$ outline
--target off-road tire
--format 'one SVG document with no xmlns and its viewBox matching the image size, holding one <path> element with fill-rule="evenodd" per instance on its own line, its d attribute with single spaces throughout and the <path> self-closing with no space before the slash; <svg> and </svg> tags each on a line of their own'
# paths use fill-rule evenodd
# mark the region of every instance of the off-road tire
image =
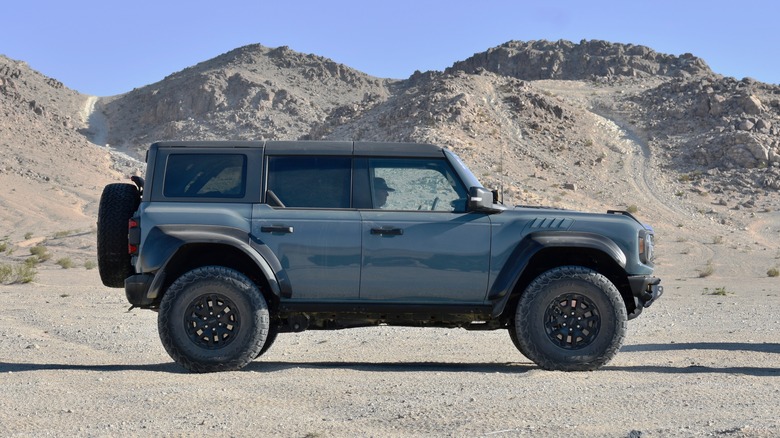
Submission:
<svg viewBox="0 0 780 438">
<path fill-rule="evenodd" d="M 210 372 L 236 370 L 241 369 L 258 356 L 266 342 L 270 324 L 267 304 L 258 286 L 242 273 L 228 268 L 216 266 L 206 266 L 189 271 L 177 279 L 165 293 L 160 305 L 158 317 L 158 330 L 163 346 L 171 357 L 184 368 L 196 372 Z"/>
<path fill-rule="evenodd" d="M 97 250 L 99 274 L 104 285 L 110 287 L 119 288 L 124 287 L 124 280 L 134 273 L 128 248 L 128 221 L 137 209 L 140 202 L 139 191 L 135 185 L 122 183 L 114 183 L 104 187 L 99 204 L 97 226 Z"/>
<path fill-rule="evenodd" d="M 508 326 L 508 332 L 511 340 L 514 346 L 519 350 L 521 354 L 527 358 L 528 358 L 528 354 L 524 351 L 524 348 L 520 343 L 517 336 L 517 331 L 515 327 L 514 326 L 510 326 L 509 328 Z"/>
<path fill-rule="evenodd" d="M 271 323 L 269 327 L 268 333 L 265 341 L 262 348 L 258 353 L 257 357 L 261 356 L 268 351 L 275 341 L 279 333 L 279 328 L 278 324 Z"/>
<path fill-rule="evenodd" d="M 597 369 L 610 361 L 620 349 L 626 332 L 627 314 L 624 302 L 614 284 L 597 272 L 581 266 L 563 266 L 544 272 L 531 282 L 520 297 L 515 318 L 515 328 L 520 351 L 544 370 L 587 371 Z"/>
</svg>

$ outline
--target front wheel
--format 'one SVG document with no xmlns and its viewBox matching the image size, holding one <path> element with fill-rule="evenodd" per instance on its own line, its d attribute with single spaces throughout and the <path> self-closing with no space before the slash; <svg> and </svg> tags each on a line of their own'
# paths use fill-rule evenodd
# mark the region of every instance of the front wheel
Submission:
<svg viewBox="0 0 780 438">
<path fill-rule="evenodd" d="M 158 317 L 158 329 L 162 343 L 169 355 L 183 367 L 196 372 L 209 372 L 241 369 L 259 355 L 266 341 L 269 329 L 269 314 L 266 302 L 258 286 L 240 272 L 227 268 L 215 266 L 206 266 L 189 271 L 176 280 L 166 292 L 161 302 Z"/>
<path fill-rule="evenodd" d="M 611 360 L 622 345 L 626 330 L 627 312 L 621 297 L 614 284 L 601 274 L 588 268 L 576 266 L 562 266 L 545 272 L 532 281 L 520 297 L 515 318 L 515 326 L 518 349 L 542 368 L 550 370 L 581 371 L 597 369 Z"/>
</svg>

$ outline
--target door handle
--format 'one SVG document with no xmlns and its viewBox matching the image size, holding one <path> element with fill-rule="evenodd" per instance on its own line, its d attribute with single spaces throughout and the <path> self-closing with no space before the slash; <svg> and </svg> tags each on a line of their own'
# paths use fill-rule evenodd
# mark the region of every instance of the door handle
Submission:
<svg viewBox="0 0 780 438">
<path fill-rule="evenodd" d="M 264 233 L 281 233 L 288 234 L 293 233 L 294 229 L 292 226 L 278 225 L 274 225 L 270 226 L 261 226 L 260 231 Z"/>
<path fill-rule="evenodd" d="M 392 236 L 403 235 L 403 229 L 400 228 L 384 227 L 380 228 L 372 228 L 370 232 L 373 235 L 385 235 Z"/>
</svg>

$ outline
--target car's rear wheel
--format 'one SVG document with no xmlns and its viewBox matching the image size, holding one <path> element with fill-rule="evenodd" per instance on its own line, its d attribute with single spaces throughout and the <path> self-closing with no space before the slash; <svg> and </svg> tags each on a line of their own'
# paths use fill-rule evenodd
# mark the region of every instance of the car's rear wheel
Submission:
<svg viewBox="0 0 780 438">
<path fill-rule="evenodd" d="M 617 289 L 605 276 L 585 267 L 573 266 L 563 266 L 545 272 L 532 281 L 520 297 L 515 318 L 515 326 L 518 349 L 540 367 L 550 370 L 575 371 L 594 370 L 609 362 L 615 355 L 621 346 L 625 336 L 627 316 L 625 305 Z"/>
<path fill-rule="evenodd" d="M 169 355 L 183 367 L 196 372 L 209 372 L 241 369 L 259 355 L 266 342 L 269 330 L 269 314 L 266 302 L 258 286 L 240 272 L 225 267 L 207 266 L 192 270 L 176 280 L 166 292 L 161 302 L 158 317 L 158 329 L 162 343 Z"/>
<path fill-rule="evenodd" d="M 140 195 L 136 185 L 121 183 L 113 183 L 105 186 L 100 199 L 98 212 L 97 229 L 97 252 L 99 273 L 104 286 L 120 288 L 124 286 L 125 279 L 134 273 L 128 248 L 128 221 L 138 208 L 140 201 Z"/>
</svg>

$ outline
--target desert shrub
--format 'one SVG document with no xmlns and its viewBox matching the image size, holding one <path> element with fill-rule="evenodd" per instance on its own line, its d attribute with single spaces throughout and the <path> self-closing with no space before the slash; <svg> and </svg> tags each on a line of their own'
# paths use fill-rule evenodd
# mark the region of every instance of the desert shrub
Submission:
<svg viewBox="0 0 780 438">
<path fill-rule="evenodd" d="M 778 267 L 775 267 L 771 268 L 767 271 L 767 275 L 770 277 L 776 277 L 780 276 L 780 269 L 776 268 Z"/>
<path fill-rule="evenodd" d="M 4 284 L 27 283 L 34 281 L 37 275 L 37 271 L 34 265 L 28 265 L 27 263 L 23 263 L 16 266 L 5 265 L 0 265 L 0 283 Z"/>
<path fill-rule="evenodd" d="M 88 260 L 84 262 L 84 267 L 88 270 L 94 269 L 97 265 L 95 261 L 91 260 Z"/>
<path fill-rule="evenodd" d="M 8 246 L 7 242 L 3 241 L 0 241 L 0 253 L 4 252 L 7 250 Z"/>
<path fill-rule="evenodd" d="M 712 260 L 709 260 L 706 266 L 699 273 L 699 278 L 703 278 L 711 276 L 714 272 L 714 267 L 712 263 Z"/>
<path fill-rule="evenodd" d="M 26 264 L 22 264 L 17 266 L 14 270 L 14 277 L 12 283 L 29 283 L 35 280 L 37 276 L 37 271 L 35 266 L 31 266 Z"/>
<path fill-rule="evenodd" d="M 26 234 L 25 232 L 24 239 L 27 240 L 33 237 L 33 233 L 31 232 L 27 232 Z"/>
<path fill-rule="evenodd" d="M 705 287 L 704 290 L 703 294 L 708 295 L 725 296 L 733 293 L 727 290 L 725 286 L 721 287 L 718 287 L 711 290 L 710 289 Z"/>
<path fill-rule="evenodd" d="M 637 213 L 639 209 L 636 205 L 632 204 L 627 207 L 627 211 L 632 214 Z"/>
<path fill-rule="evenodd" d="M 68 269 L 74 267 L 74 264 L 72 260 L 68 257 L 63 257 L 65 258 L 61 258 L 56 261 L 56 264 L 60 266 L 64 269 Z"/>
<path fill-rule="evenodd" d="M 0 283 L 5 284 L 7 284 L 10 280 L 13 273 L 13 269 L 12 267 L 8 265 L 4 264 L 0 265 Z"/>
<path fill-rule="evenodd" d="M 33 256 L 37 257 L 39 263 L 49 260 L 51 256 L 46 247 L 42 245 L 37 245 L 30 248 L 30 252 Z"/>
<path fill-rule="evenodd" d="M 723 237 L 724 236 L 715 236 L 714 235 L 712 244 L 722 244 L 724 240 Z"/>
</svg>

